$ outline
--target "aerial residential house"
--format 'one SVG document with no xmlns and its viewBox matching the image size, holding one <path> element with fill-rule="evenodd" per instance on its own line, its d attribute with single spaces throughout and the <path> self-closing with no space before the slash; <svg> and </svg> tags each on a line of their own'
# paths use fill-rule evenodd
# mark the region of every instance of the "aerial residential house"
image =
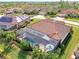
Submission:
<svg viewBox="0 0 79 59">
<path fill-rule="evenodd" d="M 32 47 L 36 47 L 37 46 L 43 51 L 54 51 L 59 44 L 59 43 L 63 43 L 67 40 L 70 35 L 70 31 L 71 27 L 67 26 L 62 22 L 55 21 L 49 20 L 43 20 L 41 21 L 36 23 L 32 25 L 27 28 L 26 27 L 26 31 L 22 33 L 21 32 L 21 37 L 25 39 L 31 43 Z"/>
<path fill-rule="evenodd" d="M 3 16 L 1 17 L 0 18 L 0 29 L 5 29 L 6 30 L 11 28 L 16 25 L 14 24 L 17 24 L 17 20 L 16 22 L 15 17 Z"/>
<path fill-rule="evenodd" d="M 24 10 L 23 13 L 27 14 L 31 14 L 34 10 L 35 9 L 31 7 L 29 8 Z"/>
<path fill-rule="evenodd" d="M 79 17 L 78 14 L 79 16 L 79 10 L 77 9 L 65 9 L 67 10 L 62 10 L 58 15 L 58 16 L 63 17 L 65 17 L 69 14 L 74 14 L 70 16 L 73 17 Z"/>
<path fill-rule="evenodd" d="M 16 16 L 5 15 L 1 17 L 0 18 L 0 28 L 3 29 L 7 30 L 12 29 L 14 29 L 15 27 L 15 29 L 22 25 L 27 21 L 28 22 L 31 20 L 27 19 L 30 17 L 26 15 Z"/>
<path fill-rule="evenodd" d="M 8 14 L 13 14 L 14 12 L 14 10 L 12 9 L 7 9 L 9 10 L 5 10 L 5 14 L 7 15 Z"/>
<path fill-rule="evenodd" d="M 38 14 L 41 15 L 47 15 L 47 11 L 41 10 L 41 12 L 40 10 Z"/>
<path fill-rule="evenodd" d="M 39 13 L 37 14 L 42 15 L 46 15 L 47 13 L 47 9 L 48 9 L 45 5 L 44 7 L 40 7 Z"/>
<path fill-rule="evenodd" d="M 49 13 L 47 12 L 52 12 L 53 10 L 53 8 L 49 6 L 42 6 L 44 7 L 40 7 L 40 10 L 38 14 L 41 15 L 47 15 Z"/>
<path fill-rule="evenodd" d="M 5 14 L 12 14 L 18 12 L 20 12 L 21 14 L 22 10 L 21 8 L 11 8 L 7 10 L 5 10 Z"/>
<path fill-rule="evenodd" d="M 31 21 L 30 16 L 29 16 L 25 14 L 24 15 L 16 16 L 17 24 L 18 22 L 17 27 L 23 26 L 21 25 L 27 24 Z"/>
</svg>

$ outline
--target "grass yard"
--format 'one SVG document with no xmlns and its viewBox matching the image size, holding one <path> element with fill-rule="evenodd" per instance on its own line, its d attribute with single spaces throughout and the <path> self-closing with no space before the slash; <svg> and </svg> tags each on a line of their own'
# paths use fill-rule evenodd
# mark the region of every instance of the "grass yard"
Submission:
<svg viewBox="0 0 79 59">
<path fill-rule="evenodd" d="M 7 59 L 18 59 L 18 57 L 19 49 L 14 47 L 12 51 L 5 56 L 6 58 Z"/>
<path fill-rule="evenodd" d="M 21 51 L 20 48 L 19 48 L 16 46 L 14 46 L 12 51 L 5 56 L 6 58 L 7 59 L 30 59 L 28 58 L 29 56 L 28 52 Z"/>
<path fill-rule="evenodd" d="M 6 59 L 30 59 L 27 57 L 31 57 L 30 56 L 28 52 L 23 52 L 25 51 L 20 50 L 20 48 L 19 48 L 15 45 L 14 45 L 11 51 L 5 55 L 4 55 Z M 4 47 L 7 47 L 3 44 L 0 44 L 0 52 L 3 52 L 4 51 Z"/>
<path fill-rule="evenodd" d="M 29 24 L 31 25 L 40 21 L 39 19 L 33 19 L 33 21 Z"/>
<path fill-rule="evenodd" d="M 0 53 L 4 51 L 4 49 L 5 45 L 4 44 L 0 44 Z"/>
<path fill-rule="evenodd" d="M 70 42 L 69 42 L 64 54 L 62 57 L 62 59 L 69 59 L 69 57 L 73 54 L 75 47 L 79 42 L 79 28 L 77 27 L 73 27 L 73 33 L 71 39 L 70 37 Z"/>
<path fill-rule="evenodd" d="M 77 22 L 79 22 L 79 18 L 67 18 L 67 20 Z"/>
</svg>

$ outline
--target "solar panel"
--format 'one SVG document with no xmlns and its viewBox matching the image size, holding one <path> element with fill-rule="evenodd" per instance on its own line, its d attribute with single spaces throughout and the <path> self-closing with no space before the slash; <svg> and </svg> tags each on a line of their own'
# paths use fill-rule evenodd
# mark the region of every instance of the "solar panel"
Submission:
<svg viewBox="0 0 79 59">
<path fill-rule="evenodd" d="M 0 20 L 0 22 L 12 22 L 12 18 L 8 17 L 1 17 Z"/>
</svg>

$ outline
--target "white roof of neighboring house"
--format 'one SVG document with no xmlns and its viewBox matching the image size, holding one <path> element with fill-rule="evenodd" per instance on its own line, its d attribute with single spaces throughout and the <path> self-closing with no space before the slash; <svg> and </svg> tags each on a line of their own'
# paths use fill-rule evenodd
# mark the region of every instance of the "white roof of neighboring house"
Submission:
<svg viewBox="0 0 79 59">
<path fill-rule="evenodd" d="M 18 17 L 16 19 L 18 23 L 22 21 L 22 19 Z"/>
<path fill-rule="evenodd" d="M 21 20 L 27 20 L 25 19 L 29 18 L 29 16 L 24 14 L 24 15 L 19 16 L 19 18 L 23 19 Z"/>
<path fill-rule="evenodd" d="M 37 15 L 33 17 L 30 18 L 33 19 L 46 19 L 44 15 Z"/>
<path fill-rule="evenodd" d="M 18 23 L 29 18 L 29 16 L 27 15 L 22 15 L 20 16 L 16 16 L 16 19 Z"/>
</svg>

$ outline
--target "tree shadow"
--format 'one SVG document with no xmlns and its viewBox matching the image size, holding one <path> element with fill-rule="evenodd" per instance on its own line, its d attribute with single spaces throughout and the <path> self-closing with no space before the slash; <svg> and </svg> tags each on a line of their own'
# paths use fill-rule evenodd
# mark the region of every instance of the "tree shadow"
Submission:
<svg viewBox="0 0 79 59">
<path fill-rule="evenodd" d="M 27 55 L 28 56 L 29 55 L 29 51 L 26 51 L 20 50 L 18 54 L 18 59 L 28 59 Z"/>
</svg>

